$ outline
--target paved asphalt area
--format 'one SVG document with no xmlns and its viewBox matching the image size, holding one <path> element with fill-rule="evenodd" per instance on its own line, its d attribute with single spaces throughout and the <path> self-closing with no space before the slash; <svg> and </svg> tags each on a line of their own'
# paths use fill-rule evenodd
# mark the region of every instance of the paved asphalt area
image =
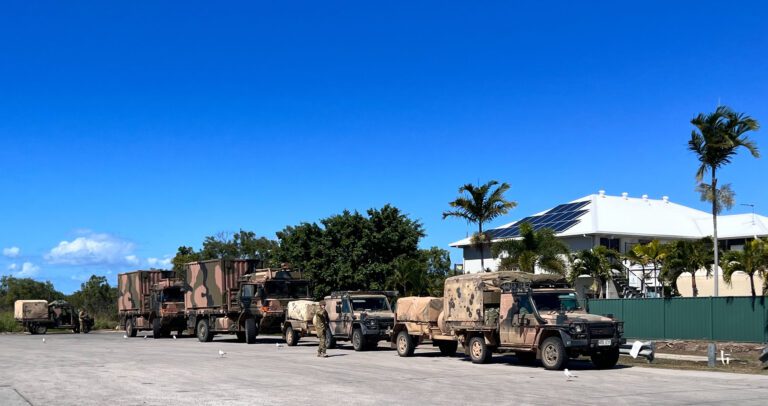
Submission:
<svg viewBox="0 0 768 406">
<path fill-rule="evenodd" d="M 217 336 L 212 343 L 201 343 L 195 338 L 157 339 L 137 337 L 124 339 L 122 333 L 95 332 L 87 335 L 53 334 L 34 336 L 24 334 L 0 335 L 0 405 L 106 405 L 181 404 L 186 405 L 253 404 L 332 404 L 337 405 L 400 404 L 491 404 L 496 405 L 519 404 L 609 404 L 698 405 L 711 404 L 766 405 L 768 401 L 768 380 L 766 376 L 619 366 L 611 370 L 594 370 L 588 361 L 572 361 L 568 368 L 579 377 L 567 380 L 563 372 L 515 365 L 515 356 L 495 356 L 491 364 L 474 365 L 460 353 L 454 357 L 443 357 L 431 346 L 420 347 L 413 358 L 400 358 L 382 342 L 379 350 L 357 353 L 348 344 L 329 351 L 329 358 L 316 358 L 316 340 L 304 338 L 297 347 L 285 347 L 277 337 L 259 337 L 257 345 L 240 344 L 226 336 Z M 219 349 L 227 353 L 221 358 Z"/>
</svg>

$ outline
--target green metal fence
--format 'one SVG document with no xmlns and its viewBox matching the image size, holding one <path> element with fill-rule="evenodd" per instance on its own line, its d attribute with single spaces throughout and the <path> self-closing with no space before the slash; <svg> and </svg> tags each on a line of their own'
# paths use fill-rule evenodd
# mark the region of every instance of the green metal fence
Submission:
<svg viewBox="0 0 768 406">
<path fill-rule="evenodd" d="M 630 338 L 647 339 L 681 339 L 749 342 L 768 342 L 768 305 L 766 297 L 707 297 L 705 298 L 664 298 L 642 299 L 592 299 L 587 301 L 587 307 L 590 313 L 606 315 L 611 314 L 616 318 L 625 322 L 625 336 Z"/>
</svg>

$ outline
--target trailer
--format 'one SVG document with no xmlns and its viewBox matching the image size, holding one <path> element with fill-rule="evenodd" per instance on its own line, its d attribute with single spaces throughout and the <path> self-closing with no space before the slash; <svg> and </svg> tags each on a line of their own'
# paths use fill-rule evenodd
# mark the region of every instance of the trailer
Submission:
<svg viewBox="0 0 768 406">
<path fill-rule="evenodd" d="M 301 338 L 304 337 L 316 335 L 316 331 L 313 322 L 313 317 L 319 307 L 319 303 L 314 301 L 306 300 L 297 300 L 288 303 L 286 319 L 283 323 L 281 328 L 285 342 L 289 346 L 296 346 Z M 325 340 L 330 343 L 331 338 L 328 333 Z"/>
</svg>

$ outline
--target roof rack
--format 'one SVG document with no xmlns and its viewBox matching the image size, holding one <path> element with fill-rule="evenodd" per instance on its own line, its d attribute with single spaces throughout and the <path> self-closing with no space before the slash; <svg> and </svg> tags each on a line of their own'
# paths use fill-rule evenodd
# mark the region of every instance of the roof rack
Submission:
<svg viewBox="0 0 768 406">
<path fill-rule="evenodd" d="M 369 291 L 358 290 L 356 291 L 335 291 L 330 294 L 330 298 L 335 298 L 353 295 L 384 295 L 388 297 L 393 297 L 397 296 L 400 292 L 396 291 L 369 290 Z"/>
</svg>

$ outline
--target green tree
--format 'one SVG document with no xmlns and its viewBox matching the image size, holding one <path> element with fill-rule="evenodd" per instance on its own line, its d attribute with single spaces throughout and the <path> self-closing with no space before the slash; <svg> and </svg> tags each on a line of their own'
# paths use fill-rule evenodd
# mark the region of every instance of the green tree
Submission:
<svg viewBox="0 0 768 406">
<path fill-rule="evenodd" d="M 571 271 L 569 275 L 569 279 L 573 284 L 577 277 L 585 274 L 594 278 L 597 284 L 597 296 L 604 299 L 605 295 L 603 287 L 607 281 L 612 279 L 614 270 L 623 271 L 623 267 L 619 261 L 620 253 L 602 246 L 597 246 L 589 250 L 582 250 L 572 254 L 571 263 Z"/>
<path fill-rule="evenodd" d="M 485 271 L 484 260 L 484 246 L 490 241 L 483 229 L 484 224 L 507 213 L 518 204 L 513 201 L 507 201 L 504 197 L 504 193 L 511 187 L 506 183 L 501 183 L 497 188 L 493 189 L 499 182 L 492 180 L 483 185 L 477 186 L 470 184 L 466 184 L 459 188 L 458 193 L 463 195 L 448 204 L 456 210 L 445 211 L 442 215 L 443 219 L 450 217 L 457 217 L 478 225 L 478 232 L 472 236 L 472 245 L 480 249 L 481 267 Z"/>
<path fill-rule="evenodd" d="M 203 259 L 202 255 L 194 250 L 194 248 L 186 246 L 180 246 L 178 249 L 176 254 L 172 260 L 172 269 L 179 278 L 183 279 L 186 272 L 185 264 L 192 262 L 199 261 Z"/>
<path fill-rule="evenodd" d="M 661 279 L 658 273 L 663 265 L 664 260 L 667 254 L 667 246 L 654 239 L 650 242 L 646 244 L 639 244 L 634 246 L 627 255 L 626 258 L 632 263 L 638 264 L 642 266 L 642 272 L 641 283 L 642 291 L 645 292 L 645 284 L 646 278 L 650 275 L 655 276 L 660 283 Z M 647 273 L 645 269 L 650 266 Z"/>
<path fill-rule="evenodd" d="M 100 276 L 92 275 L 87 281 L 81 284 L 81 288 L 66 299 L 76 308 L 83 308 L 96 319 L 107 321 L 116 321 L 117 313 L 117 301 L 118 295 L 117 288 L 110 286 L 106 277 Z"/>
<path fill-rule="evenodd" d="M 709 172 L 711 179 L 708 189 L 712 192 L 713 244 L 714 263 L 718 265 L 718 242 L 717 215 L 719 207 L 717 170 L 730 163 L 741 147 L 746 148 L 755 158 L 760 157 L 756 144 L 744 134 L 759 129 L 759 123 L 754 119 L 741 113 L 737 113 L 725 106 L 718 106 L 714 113 L 706 114 L 702 113 L 690 121 L 696 128 L 692 132 L 688 145 L 690 150 L 696 154 L 700 164 L 696 174 L 696 181 L 701 182 L 705 174 Z M 718 270 L 715 266 L 715 296 L 718 296 Z"/>
<path fill-rule="evenodd" d="M 506 252 L 506 256 L 501 258 L 500 269 L 515 270 L 534 274 L 536 267 L 548 272 L 562 275 L 566 275 L 568 255 L 570 251 L 564 243 L 556 237 L 553 230 L 545 228 L 537 231 L 527 222 L 520 225 L 520 238 L 500 241 L 492 245 L 493 256 L 499 256 Z"/>
<path fill-rule="evenodd" d="M 398 209 L 389 204 L 380 209 L 370 209 L 364 215 L 347 211 L 321 220 L 319 225 L 314 223 L 303 223 L 294 227 L 288 227 L 277 233 L 280 244 L 278 251 L 278 260 L 290 263 L 296 268 L 304 270 L 313 283 L 315 296 L 319 298 L 334 290 L 385 289 L 393 284 L 392 277 L 398 266 L 405 264 L 410 260 L 420 260 L 418 241 L 425 235 L 422 226 L 418 221 L 410 219 Z"/>
<path fill-rule="evenodd" d="M 29 278 L 17 278 L 9 275 L 0 278 L 0 309 L 8 310 L 12 309 L 16 300 L 44 300 L 51 301 L 60 299 L 64 299 L 65 295 L 54 288 L 53 284 L 49 281 L 43 282 L 39 282 Z"/>
<path fill-rule="evenodd" d="M 725 282 L 730 285 L 732 281 L 733 274 L 738 271 L 746 273 L 750 279 L 751 294 L 754 298 L 756 295 L 754 280 L 754 275 L 757 274 L 765 279 L 768 269 L 768 241 L 757 238 L 745 243 L 743 250 L 739 251 L 729 251 L 724 254 L 723 263 L 723 277 Z"/>
<path fill-rule="evenodd" d="M 662 277 L 671 283 L 674 290 L 677 291 L 677 278 L 684 273 L 691 274 L 693 297 L 698 297 L 698 289 L 696 285 L 696 272 L 701 269 L 705 269 L 708 277 L 711 273 L 711 267 L 714 262 L 712 252 L 708 247 L 712 244 L 713 239 L 708 237 L 703 239 L 694 241 L 686 240 L 682 240 L 673 242 L 668 245 L 669 249 L 662 270 Z"/>
<path fill-rule="evenodd" d="M 425 250 L 421 250 L 422 257 L 426 263 L 427 280 L 428 284 L 426 291 L 423 291 L 422 294 L 426 294 L 430 296 L 441 297 L 443 294 L 444 281 L 451 273 L 451 264 L 450 253 L 446 250 L 435 246 Z"/>
</svg>

